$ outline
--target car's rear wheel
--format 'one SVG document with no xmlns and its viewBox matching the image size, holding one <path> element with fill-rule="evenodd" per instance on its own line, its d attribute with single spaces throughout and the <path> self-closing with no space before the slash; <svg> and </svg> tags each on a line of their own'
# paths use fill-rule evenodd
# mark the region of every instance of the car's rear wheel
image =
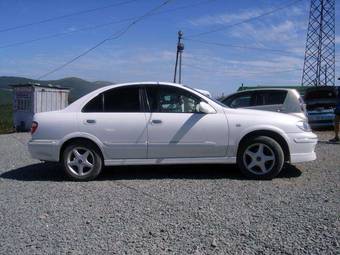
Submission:
<svg viewBox="0 0 340 255">
<path fill-rule="evenodd" d="M 78 142 L 68 145 L 65 149 L 63 153 L 62 163 L 64 170 L 68 177 L 73 180 L 80 181 L 87 181 L 95 179 L 100 173 L 102 169 L 103 163 L 100 153 L 96 147 L 90 143 L 82 142 Z"/>
<path fill-rule="evenodd" d="M 244 175 L 250 178 L 261 179 L 271 179 L 278 175 L 282 169 L 284 162 L 284 154 L 282 149 L 280 145 L 273 139 L 269 137 L 263 136 L 259 136 L 257 137 L 253 137 L 248 139 L 241 144 L 239 150 L 238 149 L 237 162 L 239 168 Z"/>
</svg>

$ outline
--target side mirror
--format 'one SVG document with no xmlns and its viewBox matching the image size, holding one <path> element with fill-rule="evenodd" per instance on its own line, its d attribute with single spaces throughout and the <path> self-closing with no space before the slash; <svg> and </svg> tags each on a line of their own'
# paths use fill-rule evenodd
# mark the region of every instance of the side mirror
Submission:
<svg viewBox="0 0 340 255">
<path fill-rule="evenodd" d="M 200 102 L 198 106 L 199 110 L 199 112 L 201 112 L 207 114 L 216 113 L 215 109 L 213 107 L 206 103 L 202 101 L 203 102 Z"/>
</svg>

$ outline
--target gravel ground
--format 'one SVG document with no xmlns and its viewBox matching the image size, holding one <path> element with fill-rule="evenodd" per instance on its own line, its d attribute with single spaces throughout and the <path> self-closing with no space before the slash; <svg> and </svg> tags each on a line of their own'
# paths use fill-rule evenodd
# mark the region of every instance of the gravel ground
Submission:
<svg viewBox="0 0 340 255">
<path fill-rule="evenodd" d="M 271 181 L 255 181 L 242 179 L 235 166 L 210 165 L 206 166 L 129 167 L 106 168 L 98 180 L 86 183 L 80 183 L 65 181 L 63 173 L 57 165 L 43 163 L 30 159 L 25 145 L 30 136 L 24 133 L 5 135 L 0 135 L 0 254 L 7 254 L 261 254 L 340 254 L 340 188 L 340 144 L 327 144 L 326 140 L 331 137 L 331 132 L 319 132 L 318 157 L 316 161 L 294 166 L 287 165 L 279 177 Z"/>
</svg>

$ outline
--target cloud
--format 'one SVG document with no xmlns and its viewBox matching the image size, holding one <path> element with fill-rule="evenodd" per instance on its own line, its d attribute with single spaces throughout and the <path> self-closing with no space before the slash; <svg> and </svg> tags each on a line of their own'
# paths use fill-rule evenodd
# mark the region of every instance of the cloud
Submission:
<svg viewBox="0 0 340 255">
<path fill-rule="evenodd" d="M 301 3 L 301 5 L 291 7 L 280 11 L 272 15 L 264 16 L 259 19 L 248 22 L 231 27 L 218 34 L 211 34 L 212 37 L 219 36 L 226 36 L 225 40 L 234 42 L 232 44 L 256 47 L 270 48 L 288 51 L 303 57 L 306 36 L 306 32 L 308 17 L 308 6 Z M 234 24 L 236 23 L 262 14 L 270 11 L 274 8 L 269 8 L 254 8 L 253 9 L 222 13 L 214 15 L 208 15 L 189 21 L 194 26 L 217 26 Z M 262 54 L 258 54 L 260 57 Z"/>
<path fill-rule="evenodd" d="M 232 28 L 228 34 L 233 37 L 241 39 L 250 36 L 256 40 L 263 42 L 280 42 L 293 40 L 299 38 L 301 35 L 298 30 L 295 23 L 291 20 L 287 20 L 276 24 L 270 23 L 272 24 L 242 24 L 236 28 Z"/>
<path fill-rule="evenodd" d="M 187 71 L 186 72 L 190 71 L 195 75 L 199 74 L 203 77 L 218 77 L 223 80 L 230 80 L 232 77 L 244 81 L 257 79 L 259 82 L 266 77 L 270 78 L 275 77 L 277 81 L 287 81 L 295 78 L 296 83 L 300 78 L 300 73 L 299 69 L 302 68 L 303 62 L 303 57 L 279 56 L 270 58 L 254 59 L 226 59 L 212 55 L 200 54 L 198 50 L 192 57 L 185 56 L 184 66 Z M 195 79 L 195 76 L 191 77 Z"/>
<path fill-rule="evenodd" d="M 256 9 L 250 9 L 252 10 L 248 10 L 242 11 L 238 13 L 228 13 L 213 15 L 209 15 L 196 19 L 188 21 L 193 25 L 198 26 L 222 25 L 229 24 L 237 22 L 248 19 L 252 17 L 260 15 L 263 11 Z"/>
<path fill-rule="evenodd" d="M 74 32 L 78 30 L 76 26 L 71 26 L 66 28 L 65 32 Z"/>
<path fill-rule="evenodd" d="M 263 8 L 259 8 L 245 9 L 237 11 L 229 11 L 222 13 L 211 15 L 207 15 L 194 19 L 189 20 L 189 23 L 194 26 L 202 26 L 223 25 L 227 25 L 250 19 L 267 13 L 272 11 L 275 7 L 270 8 L 267 7 Z M 301 6 L 292 6 L 287 9 L 283 9 L 276 13 L 265 15 L 261 17 L 260 21 L 267 21 L 271 22 L 281 17 L 285 17 L 287 19 L 292 19 L 300 18 L 306 16 L 307 18 L 307 8 L 306 4 Z"/>
<path fill-rule="evenodd" d="M 340 44 L 340 35 L 336 35 L 335 38 L 335 42 L 336 44 Z"/>
</svg>

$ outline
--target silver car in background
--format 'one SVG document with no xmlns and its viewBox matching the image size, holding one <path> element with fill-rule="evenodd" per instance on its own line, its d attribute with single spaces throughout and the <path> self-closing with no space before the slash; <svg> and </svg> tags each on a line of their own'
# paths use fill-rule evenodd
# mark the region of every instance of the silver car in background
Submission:
<svg viewBox="0 0 340 255">
<path fill-rule="evenodd" d="M 293 89 L 283 88 L 260 88 L 258 89 L 253 89 L 241 91 L 230 95 L 220 99 L 222 103 L 231 108 L 244 108 L 277 112 L 284 113 L 296 116 L 306 121 L 307 117 L 306 107 L 303 99 L 297 90 Z"/>
<path fill-rule="evenodd" d="M 311 127 L 316 129 L 319 128 L 332 128 L 334 124 L 334 119 L 335 117 L 334 112 L 338 99 L 338 95 L 340 95 L 340 87 L 332 86 L 320 86 L 314 87 L 307 88 L 304 95 L 304 99 L 306 103 L 306 105 L 308 116 L 308 121 Z"/>
</svg>

